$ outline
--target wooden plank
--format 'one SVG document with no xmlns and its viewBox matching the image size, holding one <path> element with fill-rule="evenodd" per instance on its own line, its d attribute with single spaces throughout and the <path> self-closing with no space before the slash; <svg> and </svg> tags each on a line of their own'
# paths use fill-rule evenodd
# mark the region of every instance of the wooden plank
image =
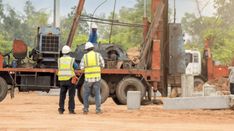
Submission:
<svg viewBox="0 0 234 131">
<path fill-rule="evenodd" d="M 68 37 L 66 45 L 69 45 L 67 46 L 71 47 L 75 33 L 76 33 L 76 30 L 78 26 L 80 19 L 81 14 L 84 6 L 85 0 L 79 0 L 78 6 L 77 6 L 75 15 L 73 21 L 71 29 Z"/>
</svg>

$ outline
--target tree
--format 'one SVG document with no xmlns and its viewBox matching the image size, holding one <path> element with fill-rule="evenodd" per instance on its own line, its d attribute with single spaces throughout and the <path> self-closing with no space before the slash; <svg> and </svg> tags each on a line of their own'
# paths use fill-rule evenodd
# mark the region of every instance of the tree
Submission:
<svg viewBox="0 0 234 131">
<path fill-rule="evenodd" d="M 0 36 L 0 53 L 4 54 L 9 52 L 11 49 L 11 42 L 7 40 L 6 41 L 5 34 L 6 34 L 3 27 L 4 23 L 3 25 L 3 21 L 5 17 L 4 10 L 4 6 L 2 2 L 2 0 L 0 0 L 0 31 L 1 29 Z"/>
<path fill-rule="evenodd" d="M 24 7 L 24 11 L 26 15 L 27 19 L 31 19 L 28 17 L 32 17 L 32 16 L 35 12 L 35 8 L 33 6 L 31 1 L 29 0 L 27 1 L 26 2 Z"/>
<path fill-rule="evenodd" d="M 4 7 L 2 1 L 3 0 L 0 0 L 0 20 L 2 20 L 4 16 Z"/>
<path fill-rule="evenodd" d="M 223 27 L 225 26 L 229 27 L 227 26 L 230 26 L 234 24 L 234 11 L 233 13 L 234 7 L 234 0 L 214 0 L 215 6 L 214 4 L 215 9 L 216 7 L 217 13 L 216 15 L 224 21 L 225 21 Z"/>
<path fill-rule="evenodd" d="M 12 46 L 11 45 L 12 42 L 5 39 L 3 35 L 0 33 L 0 42 L 1 40 L 0 46 L 1 44 L 0 48 L 0 52 L 3 54 L 5 54 L 11 51 Z"/>
<path fill-rule="evenodd" d="M 190 48 L 192 44 L 195 45 L 191 47 L 196 47 L 201 49 L 204 47 L 204 43 L 205 39 L 209 39 L 213 43 L 212 44 L 211 48 L 214 60 L 218 60 L 224 64 L 229 64 L 231 61 L 234 55 L 233 51 L 234 51 L 233 43 L 234 41 L 234 27 L 232 18 L 229 18 L 229 14 L 225 14 L 229 12 L 231 14 L 233 13 L 232 9 L 234 8 L 229 5 L 233 5 L 233 0 L 228 1 L 220 0 L 216 0 L 215 3 L 215 8 L 217 9 L 217 13 L 216 16 L 210 17 L 204 17 L 204 16 L 197 17 L 193 14 L 185 14 L 185 16 L 182 20 L 183 30 L 184 28 L 185 32 L 192 36 L 192 40 L 190 44 Z"/>
<path fill-rule="evenodd" d="M 13 41 L 15 39 L 20 39 L 24 41 L 30 46 L 33 47 L 33 45 L 36 35 L 38 26 L 47 25 L 48 18 L 49 14 L 45 12 L 40 10 L 36 11 L 31 2 L 30 0 L 26 1 L 24 9 L 25 16 L 22 15 L 15 11 L 16 10 L 9 6 L 6 7 L 8 8 L 4 8 L 4 5 L 2 4 L 2 0 L 0 0 L 0 29 L 2 30 L 0 33 L 0 47 L 0 51 L 5 53 L 11 50 Z"/>
<path fill-rule="evenodd" d="M 86 21 L 80 21 L 75 35 L 74 38 L 72 46 L 73 51 L 75 49 L 77 45 L 85 43 L 88 39 L 89 27 Z M 71 10 L 71 11 L 66 17 L 61 20 L 61 28 L 62 40 L 61 38 L 62 45 L 65 45 L 67 41 L 68 36 L 70 32 L 72 24 L 75 11 L 76 7 L 72 7 Z M 86 12 L 83 12 L 82 15 L 86 15 Z"/>
<path fill-rule="evenodd" d="M 16 38 L 21 38 L 21 28 L 20 30 L 21 26 L 21 21 L 20 17 L 15 11 L 15 10 L 10 7 L 8 7 L 8 15 L 5 16 L 3 20 L 3 25 L 2 23 L 4 32 L 3 34 L 4 36 L 7 40 L 12 40 Z"/>
<path fill-rule="evenodd" d="M 138 46 L 143 42 L 143 36 L 142 31 L 143 33 L 143 29 L 141 26 L 140 28 L 136 27 L 129 27 L 123 26 L 125 27 L 119 26 L 113 26 L 112 38 L 111 42 L 119 45 L 125 49 Z M 115 20 L 118 20 L 122 22 L 129 23 L 138 23 L 142 24 L 143 12 L 145 11 L 143 10 L 144 4 L 144 0 L 137 0 L 137 2 L 134 8 L 130 8 L 122 7 L 117 15 L 116 13 L 115 16 Z M 108 40 L 109 40 L 109 32 L 107 31 L 105 35 L 104 33 L 104 38 Z M 112 15 L 112 14 L 107 18 L 111 19 Z M 146 9 L 148 9 L 147 11 L 148 13 L 146 14 L 149 14 L 149 8 Z M 148 3 L 148 8 L 150 4 L 151 3 Z"/>
<path fill-rule="evenodd" d="M 48 17 L 49 19 L 49 14 L 42 10 L 36 11 L 32 4 L 32 2 L 28 0 L 29 1 L 26 1 L 24 8 L 24 12 L 26 15 L 25 17 L 24 15 L 24 20 L 22 25 L 22 29 L 25 30 L 27 30 L 22 34 L 21 35 L 23 36 L 23 40 L 30 46 L 32 47 L 35 43 L 34 43 L 37 32 L 37 28 L 42 26 L 46 26 L 47 25 Z"/>
</svg>

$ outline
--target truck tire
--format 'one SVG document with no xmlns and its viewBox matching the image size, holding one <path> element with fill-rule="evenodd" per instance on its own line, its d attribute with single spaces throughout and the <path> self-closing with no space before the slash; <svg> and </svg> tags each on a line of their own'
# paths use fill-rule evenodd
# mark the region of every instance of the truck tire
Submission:
<svg viewBox="0 0 234 131">
<path fill-rule="evenodd" d="M 127 92 L 130 91 L 140 91 L 141 93 L 141 97 L 142 99 L 145 95 L 146 90 L 144 86 L 140 80 L 136 78 L 132 77 L 127 77 L 129 78 L 125 78 L 122 80 L 120 82 L 117 86 L 116 93 L 116 95 L 120 103 L 126 105 L 127 103 Z"/>
<path fill-rule="evenodd" d="M 81 88 L 83 87 L 79 87 L 77 90 L 77 96 L 79 101 L 83 104 L 83 99 L 81 93 Z"/>
<path fill-rule="evenodd" d="M 1 76 L 0 78 L 0 102 L 4 100 L 7 94 L 8 90 L 8 86 L 5 80 L 5 78 L 4 80 Z"/>
<path fill-rule="evenodd" d="M 124 105 L 121 103 L 120 102 L 116 96 L 113 96 L 112 99 L 116 105 Z"/>
<path fill-rule="evenodd" d="M 203 85 L 205 82 L 201 77 L 194 77 L 194 88 L 199 88 L 199 86 Z"/>
<path fill-rule="evenodd" d="M 101 87 L 100 89 L 101 99 L 101 103 L 104 103 L 107 99 L 109 96 L 109 87 L 105 80 L 102 79 L 100 82 Z M 79 89 L 78 90 L 77 95 L 79 100 L 83 105 L 83 96 L 84 86 L 82 85 L 83 86 Z M 95 104 L 95 98 L 94 91 L 91 91 L 91 95 L 89 97 L 89 104 L 91 104 L 91 105 Z"/>
</svg>

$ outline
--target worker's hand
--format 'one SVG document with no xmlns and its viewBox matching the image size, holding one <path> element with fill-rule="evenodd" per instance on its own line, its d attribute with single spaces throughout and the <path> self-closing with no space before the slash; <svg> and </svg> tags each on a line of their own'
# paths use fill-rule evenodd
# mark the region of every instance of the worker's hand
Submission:
<svg viewBox="0 0 234 131">
<path fill-rule="evenodd" d="M 79 78 L 77 76 L 73 76 L 71 80 L 71 82 L 73 85 L 77 85 L 78 83 Z"/>
</svg>

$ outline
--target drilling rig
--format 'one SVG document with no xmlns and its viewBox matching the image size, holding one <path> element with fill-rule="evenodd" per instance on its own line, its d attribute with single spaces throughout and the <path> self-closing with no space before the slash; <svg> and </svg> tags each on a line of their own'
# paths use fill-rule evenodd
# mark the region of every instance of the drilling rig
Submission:
<svg viewBox="0 0 234 131">
<path fill-rule="evenodd" d="M 181 44 L 182 33 L 180 24 L 168 24 L 168 0 L 152 0 L 151 5 L 151 21 L 144 15 L 143 22 L 143 35 L 144 35 L 139 63 L 133 63 L 128 59 L 126 54 L 122 49 L 117 46 L 112 44 L 106 45 L 99 45 L 95 48 L 105 57 L 107 68 L 102 70 L 101 91 L 101 103 L 105 102 L 108 97 L 112 97 L 113 101 L 117 104 L 126 104 L 127 100 L 127 91 L 140 91 L 142 101 L 152 101 L 153 91 L 155 95 L 158 90 L 165 97 L 167 94 L 167 86 L 169 83 L 173 87 L 180 87 L 180 76 L 183 71 L 183 66 L 175 66 L 175 62 L 182 62 L 184 51 L 177 50 L 173 52 L 172 49 L 176 49 Z M 8 89 L 7 85 L 11 85 L 9 89 L 13 98 L 14 94 L 14 89 L 19 87 L 19 91 L 27 91 L 36 90 L 49 92 L 50 89 L 55 88 L 59 88 L 59 85 L 56 74 L 57 70 L 57 60 L 60 55 L 60 32 L 58 28 L 52 27 L 38 27 L 37 42 L 37 46 L 31 51 L 30 56 L 33 60 L 32 64 L 22 63 L 23 57 L 19 58 L 21 62 L 15 62 L 23 64 L 15 64 L 13 68 L 9 63 L 8 66 L 3 66 L 3 55 L 0 55 L 0 102 L 6 97 Z M 72 41 L 80 20 L 80 17 L 84 6 L 85 0 L 79 0 L 68 39 L 66 44 L 71 47 Z M 81 78 L 77 86 L 78 90 L 77 94 L 80 101 L 83 102 L 82 98 L 83 94 L 83 83 Z M 72 55 L 77 57 L 76 59 L 79 63 L 79 58 L 85 53 L 81 45 Z M 81 76 L 82 72 L 81 70 L 76 70 L 76 76 Z M 94 97 L 92 94 L 89 100 L 91 104 L 94 103 Z M 21 40 L 18 45 L 25 45 Z M 17 45 L 17 42 L 14 42 L 13 47 Z M 21 53 L 25 54 L 26 50 Z"/>
</svg>

